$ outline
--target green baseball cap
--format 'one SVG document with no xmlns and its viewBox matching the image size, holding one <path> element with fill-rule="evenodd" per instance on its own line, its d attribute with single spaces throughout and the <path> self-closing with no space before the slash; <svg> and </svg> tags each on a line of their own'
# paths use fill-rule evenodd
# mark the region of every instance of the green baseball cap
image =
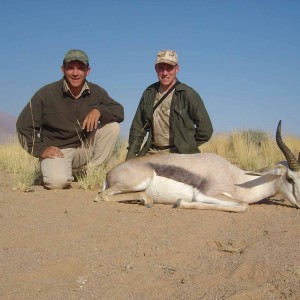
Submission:
<svg viewBox="0 0 300 300">
<path fill-rule="evenodd" d="M 89 63 L 88 57 L 86 53 L 84 51 L 77 49 L 71 49 L 65 54 L 64 58 L 64 62 L 69 62 L 74 61 L 76 60 L 81 62 L 86 65 L 90 64 Z"/>
</svg>

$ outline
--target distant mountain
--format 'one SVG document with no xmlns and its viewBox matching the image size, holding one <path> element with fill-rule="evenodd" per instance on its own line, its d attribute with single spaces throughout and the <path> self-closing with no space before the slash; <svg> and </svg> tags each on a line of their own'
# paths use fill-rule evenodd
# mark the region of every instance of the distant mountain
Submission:
<svg viewBox="0 0 300 300">
<path fill-rule="evenodd" d="M 17 117 L 6 114 L 7 113 L 0 112 L 0 134 L 8 134 L 8 135 L 17 133 L 16 132 L 16 125 Z"/>
</svg>

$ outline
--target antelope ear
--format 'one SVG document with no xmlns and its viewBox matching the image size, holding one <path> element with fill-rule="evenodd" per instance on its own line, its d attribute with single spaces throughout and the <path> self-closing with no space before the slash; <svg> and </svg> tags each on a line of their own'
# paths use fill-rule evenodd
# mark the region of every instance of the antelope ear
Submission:
<svg viewBox="0 0 300 300">
<path fill-rule="evenodd" d="M 269 175 L 281 176 L 287 172 L 288 170 L 288 168 L 280 164 L 278 164 L 276 165 L 268 171 L 267 171 L 262 175 L 267 175 L 271 174 Z"/>
<path fill-rule="evenodd" d="M 277 164 L 277 165 L 256 170 L 249 172 L 245 173 L 248 175 L 262 176 L 263 175 L 271 175 L 280 176 L 284 174 L 287 170 L 288 169 L 284 166 L 280 164 Z"/>
<path fill-rule="evenodd" d="M 261 176 L 267 172 L 269 172 L 273 170 L 275 166 L 270 166 L 272 167 L 267 167 L 251 171 L 250 171 L 245 174 L 249 175 L 252 175 Z"/>
<path fill-rule="evenodd" d="M 245 173 L 247 175 L 260 176 L 263 174 L 261 173 L 257 170 L 254 171 L 250 171 Z"/>
</svg>

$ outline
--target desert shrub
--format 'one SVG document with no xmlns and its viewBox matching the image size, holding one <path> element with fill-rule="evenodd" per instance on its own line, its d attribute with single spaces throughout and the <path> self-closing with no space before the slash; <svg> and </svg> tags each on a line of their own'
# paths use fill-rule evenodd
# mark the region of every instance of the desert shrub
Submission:
<svg viewBox="0 0 300 300">
<path fill-rule="evenodd" d="M 241 131 L 241 137 L 246 143 L 246 144 L 250 145 L 250 144 L 259 148 L 262 144 L 266 142 L 270 137 L 268 133 L 260 130 L 256 130 L 248 129 L 249 130 L 245 130 Z"/>
</svg>

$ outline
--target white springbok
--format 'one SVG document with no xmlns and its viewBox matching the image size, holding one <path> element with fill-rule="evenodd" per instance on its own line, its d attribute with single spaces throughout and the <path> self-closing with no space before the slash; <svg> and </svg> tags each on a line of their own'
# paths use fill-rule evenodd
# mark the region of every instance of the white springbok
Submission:
<svg viewBox="0 0 300 300">
<path fill-rule="evenodd" d="M 243 212 L 251 204 L 280 193 L 295 207 L 300 208 L 300 153 L 298 161 L 292 152 L 283 142 L 281 136 L 281 120 L 276 130 L 276 142 L 287 160 L 288 167 L 280 164 L 253 172 L 248 172 L 240 169 L 218 155 L 210 153 L 188 154 L 159 154 L 136 158 L 124 162 L 107 173 L 106 180 L 108 187 L 96 196 L 95 201 L 142 201 L 147 207 L 151 207 L 153 203 L 168 204 L 173 204 L 173 207 L 218 210 L 234 212 Z"/>
</svg>

